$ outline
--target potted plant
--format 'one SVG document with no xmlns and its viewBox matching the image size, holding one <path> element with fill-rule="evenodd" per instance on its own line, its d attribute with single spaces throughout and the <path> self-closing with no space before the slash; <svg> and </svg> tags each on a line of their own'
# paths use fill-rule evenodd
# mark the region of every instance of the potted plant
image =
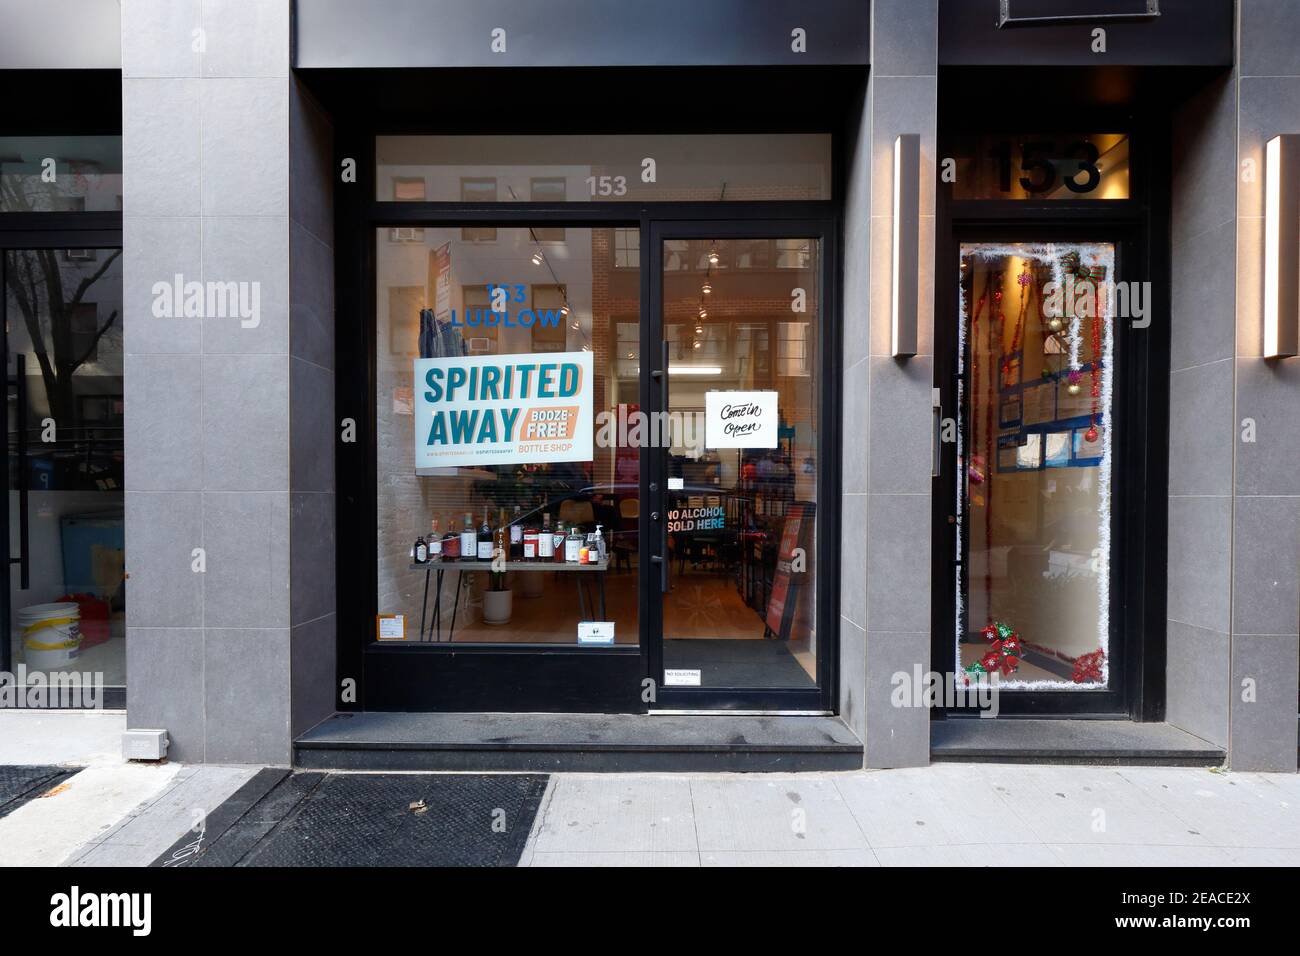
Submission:
<svg viewBox="0 0 1300 956">
<path fill-rule="evenodd" d="M 483 595 L 483 619 L 485 624 L 509 624 L 512 614 L 512 591 L 507 585 L 507 572 L 494 570 L 488 573 L 489 586 Z"/>
</svg>

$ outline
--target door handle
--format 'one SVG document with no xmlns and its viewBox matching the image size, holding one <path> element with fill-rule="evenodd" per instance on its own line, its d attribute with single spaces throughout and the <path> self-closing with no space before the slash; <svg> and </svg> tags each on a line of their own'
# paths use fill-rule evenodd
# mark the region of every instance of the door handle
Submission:
<svg viewBox="0 0 1300 956">
<path fill-rule="evenodd" d="M 661 513 L 667 510 L 665 491 L 659 490 L 657 498 L 658 509 L 651 513 L 652 520 L 660 524 L 660 555 L 651 555 L 651 562 L 660 566 L 661 586 L 661 593 L 668 593 L 670 589 L 669 575 L 670 567 L 668 545 L 667 523 L 661 520 Z M 670 344 L 666 339 L 661 342 L 660 368 L 651 374 L 659 381 L 661 389 L 659 411 L 663 413 L 663 420 L 667 422 L 670 411 L 669 380 L 670 364 Z M 669 446 L 659 449 L 658 468 L 666 473 L 662 476 L 667 479 L 666 470 L 667 460 L 671 452 Z"/>
<path fill-rule="evenodd" d="M 932 478 L 940 477 L 942 472 L 943 450 L 943 418 L 942 395 L 940 388 L 936 387 L 932 389 L 932 416 L 933 420 L 932 439 Z"/>
</svg>

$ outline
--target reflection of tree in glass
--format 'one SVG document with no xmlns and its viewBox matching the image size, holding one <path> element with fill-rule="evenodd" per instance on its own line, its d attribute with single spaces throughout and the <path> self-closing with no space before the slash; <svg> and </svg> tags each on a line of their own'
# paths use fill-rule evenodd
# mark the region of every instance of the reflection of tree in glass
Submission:
<svg viewBox="0 0 1300 956">
<path fill-rule="evenodd" d="M 66 289 L 56 249 L 27 249 L 8 252 L 8 286 L 22 314 L 43 379 L 51 416 L 59 423 L 71 424 L 76 421 L 72 378 L 79 368 L 95 354 L 99 341 L 117 321 L 118 310 L 114 309 L 87 341 L 73 320 L 88 293 L 121 254 L 121 249 L 112 250 L 93 272 L 82 277 L 74 288 Z M 0 177 L 0 208 L 19 213 L 37 211 L 41 188 L 38 177 Z"/>
<path fill-rule="evenodd" d="M 105 321 L 95 329 L 88 342 L 77 330 L 74 317 L 89 291 L 121 254 L 121 249 L 112 250 L 93 272 L 82 277 L 73 288 L 65 288 L 57 250 L 47 249 L 14 250 L 8 254 L 9 287 L 23 317 L 43 379 L 51 416 L 59 423 L 76 422 L 73 377 L 79 368 L 95 353 L 100 340 L 117 321 L 118 309 L 112 310 Z"/>
</svg>

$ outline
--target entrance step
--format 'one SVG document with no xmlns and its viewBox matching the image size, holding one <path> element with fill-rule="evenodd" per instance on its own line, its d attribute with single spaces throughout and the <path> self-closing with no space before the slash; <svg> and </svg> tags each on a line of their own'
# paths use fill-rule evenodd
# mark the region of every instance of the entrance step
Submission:
<svg viewBox="0 0 1300 956">
<path fill-rule="evenodd" d="M 1167 723 L 1144 723 L 1107 719 L 1072 719 L 962 718 L 931 722 L 931 761 L 1132 765 L 1218 766 L 1224 762 L 1225 750 Z"/>
<path fill-rule="evenodd" d="M 586 772 L 789 772 L 854 770 L 863 767 L 863 744 L 839 718 L 831 716 L 638 715 L 473 713 L 339 713 L 312 728 L 295 741 L 295 764 L 310 769 Z"/>
</svg>

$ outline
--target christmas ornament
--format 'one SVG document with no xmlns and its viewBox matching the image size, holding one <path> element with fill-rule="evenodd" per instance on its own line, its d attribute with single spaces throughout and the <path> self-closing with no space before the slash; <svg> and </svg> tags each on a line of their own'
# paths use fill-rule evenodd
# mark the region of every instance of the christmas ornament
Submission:
<svg viewBox="0 0 1300 956">
<path fill-rule="evenodd" d="M 982 674 L 999 673 L 1003 678 L 1016 672 L 1020 664 L 1022 652 L 1022 643 L 1017 633 L 1006 622 L 991 622 L 980 632 L 989 643 L 991 649 L 976 662 L 964 668 L 966 683 Z"/>
<path fill-rule="evenodd" d="M 1095 651 L 1082 655 L 1075 659 L 1072 677 L 1073 683 L 1093 683 L 1100 682 L 1103 678 L 1103 666 L 1105 658 L 1105 652 L 1100 648 Z"/>
<path fill-rule="evenodd" d="M 1064 322 L 1060 317 L 1054 315 L 1048 319 L 1047 324 L 1048 329 L 1053 333 L 1060 332 L 1064 327 Z"/>
</svg>

